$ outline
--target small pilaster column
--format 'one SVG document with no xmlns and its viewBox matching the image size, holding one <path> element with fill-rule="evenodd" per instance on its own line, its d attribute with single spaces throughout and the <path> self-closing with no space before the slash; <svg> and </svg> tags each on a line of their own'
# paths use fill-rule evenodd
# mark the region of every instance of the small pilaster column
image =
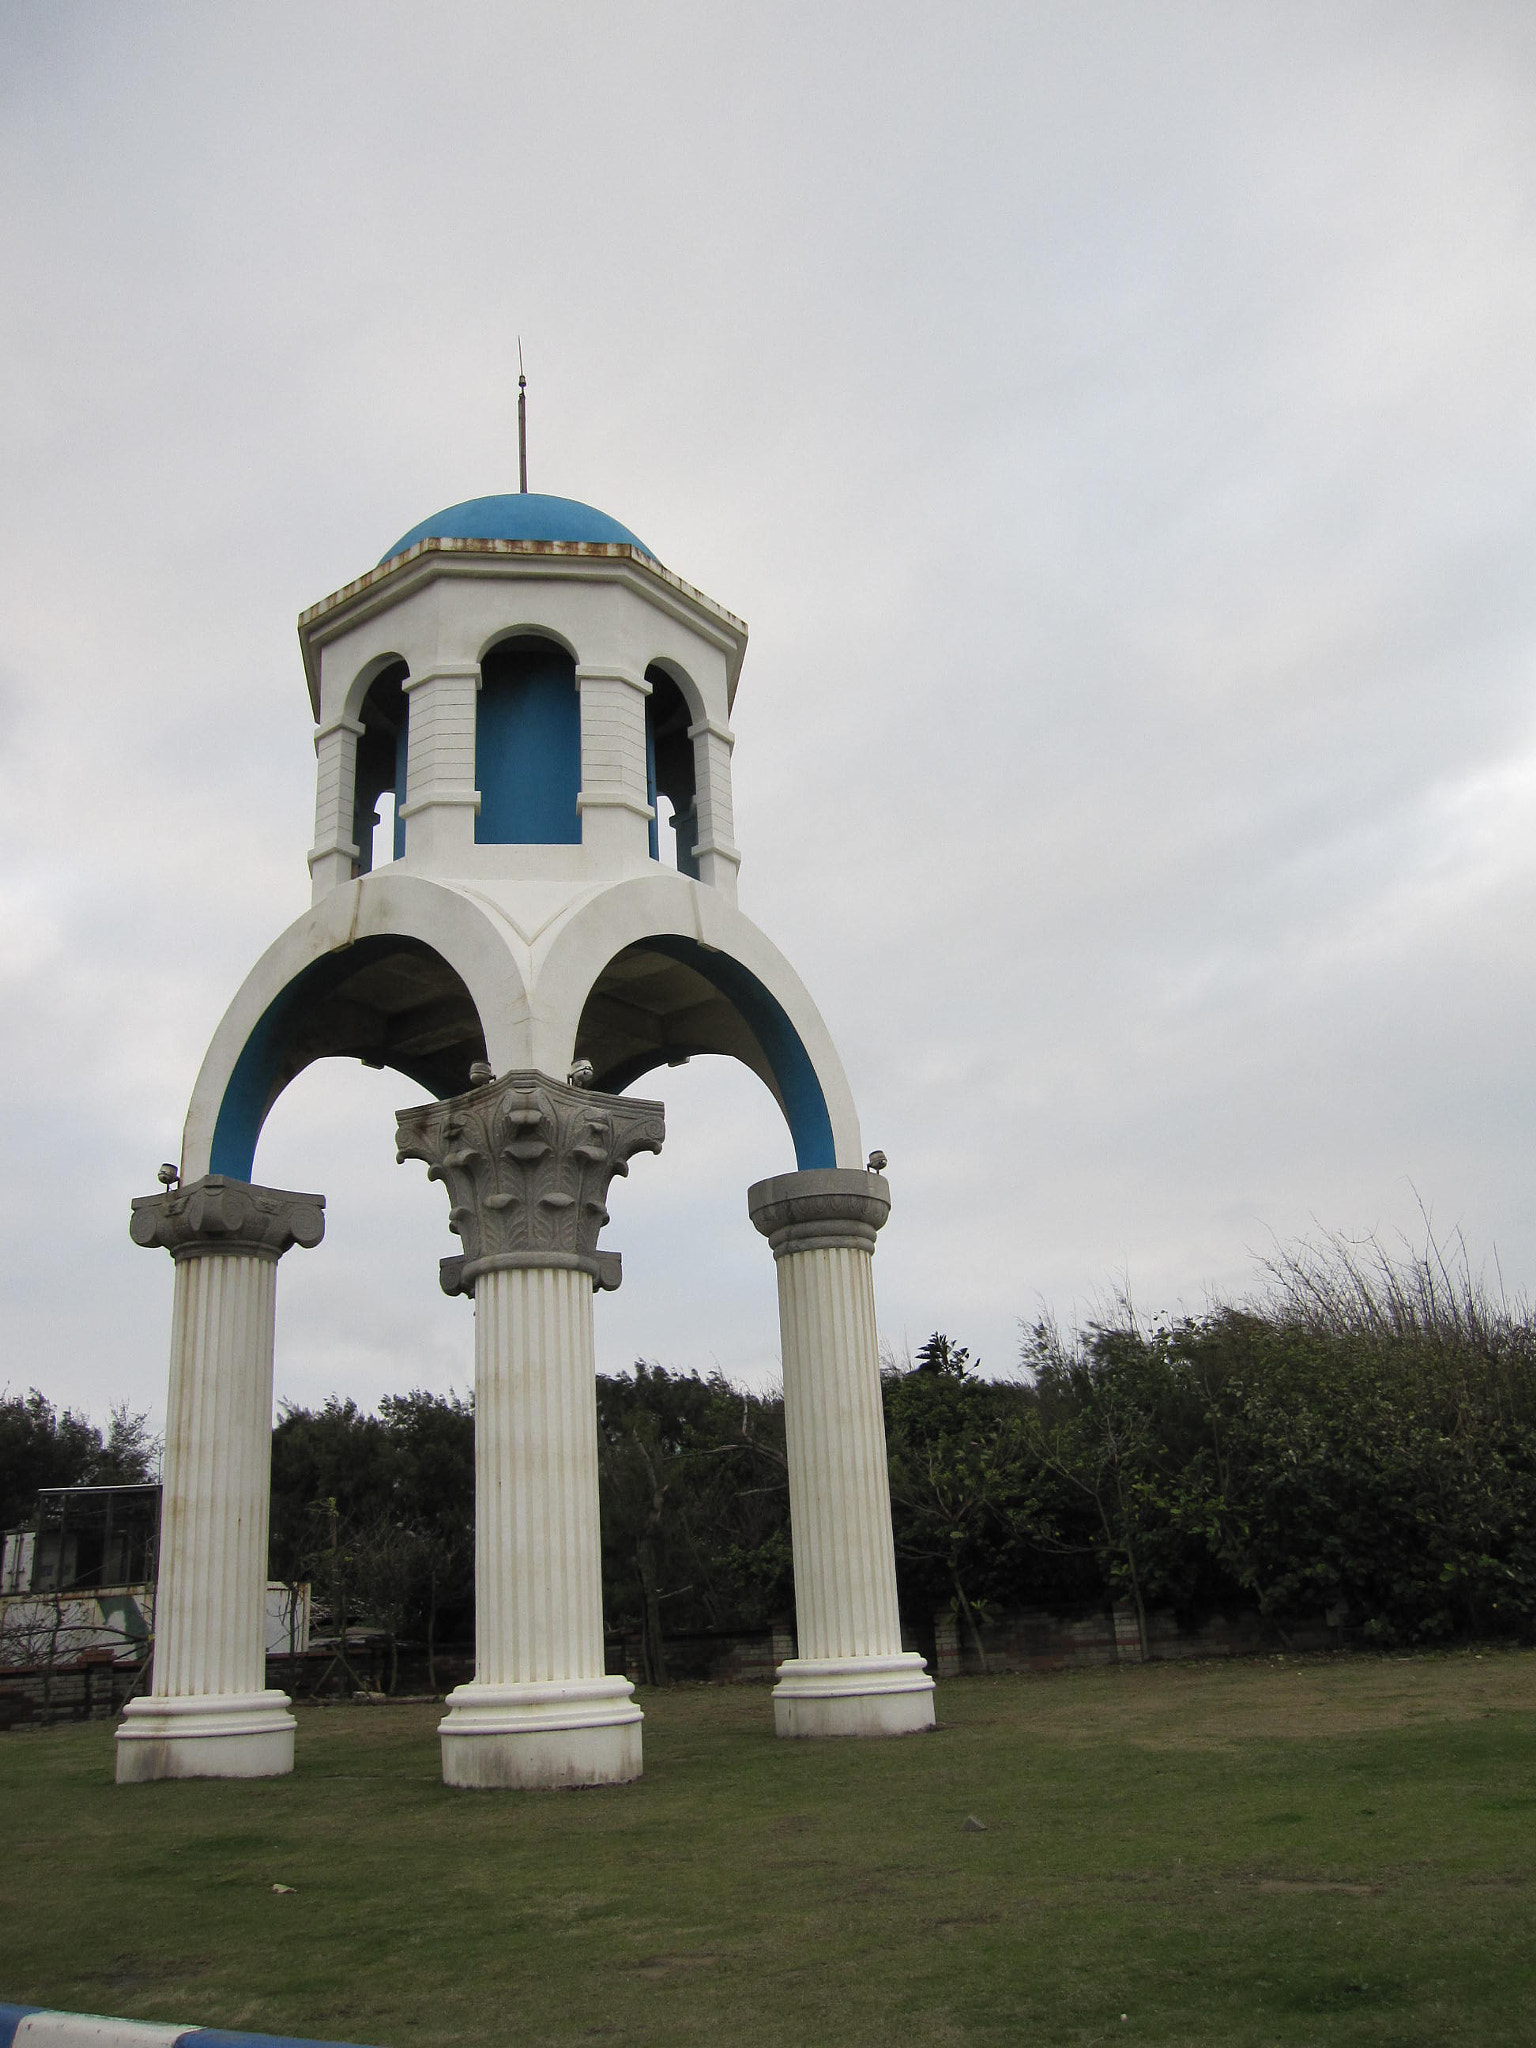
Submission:
<svg viewBox="0 0 1536 2048">
<path fill-rule="evenodd" d="M 769 1240 L 777 1265 L 799 1656 L 780 1665 L 774 1696 L 776 1730 L 782 1736 L 894 1735 L 933 1726 L 933 1683 L 920 1657 L 901 1648 L 872 1276 L 875 1236 L 890 1211 L 889 1188 L 881 1176 L 860 1170 L 822 1169 L 779 1176 L 753 1185 L 747 1196 L 752 1222 Z"/>
<path fill-rule="evenodd" d="M 696 801 L 696 836 L 693 850 L 696 856 L 698 879 L 719 891 L 733 906 L 737 900 L 737 880 L 741 857 L 734 840 L 731 756 L 735 738 L 728 728 L 712 720 L 705 720 L 690 727 L 687 734 L 694 746 Z"/>
<path fill-rule="evenodd" d="M 406 782 L 407 799 L 398 812 L 405 825 L 405 853 L 414 864 L 449 873 L 464 871 L 472 865 L 475 821 L 481 798 L 476 786 L 476 718 L 480 671 L 477 663 L 439 661 L 406 678 L 402 686 L 409 699 Z"/>
<path fill-rule="evenodd" d="M 652 687 L 643 677 L 620 668 L 581 664 L 576 670 L 580 699 L 581 751 L 581 787 L 577 800 L 583 844 L 606 863 L 642 869 L 649 863 L 649 831 L 656 807 L 650 802 L 644 703 Z"/>
<path fill-rule="evenodd" d="M 254 1777 L 287 1773 L 293 1766 L 294 1724 L 285 1694 L 265 1689 L 265 1591 L 267 1580 L 276 1263 L 291 1245 L 318 1245 L 324 1230 L 324 1199 L 210 1175 L 190 1186 L 132 1202 L 131 1235 L 140 1246 L 169 1249 L 176 1266 L 156 1603 L 152 1694 L 129 1702 L 116 1736 L 117 1782 L 176 1777 Z"/>
<path fill-rule="evenodd" d="M 619 1285 L 619 1258 L 596 1250 L 609 1185 L 637 1151 L 659 1151 L 665 1134 L 662 1105 L 570 1087 L 534 1071 L 519 1071 L 444 1102 L 398 1113 L 398 1157 L 421 1159 L 449 1191 L 450 1223 L 463 1253 L 441 1263 L 445 1291 L 473 1293 L 476 1321 L 476 1674 L 450 1694 L 440 1732 L 444 1781 L 454 1785 L 538 1787 L 624 1782 L 641 1774 L 640 1713 L 628 1678 L 604 1675 L 592 1296 L 595 1288 Z"/>
<path fill-rule="evenodd" d="M 353 879 L 361 850 L 353 839 L 357 745 L 364 729 L 359 720 L 342 716 L 317 729 L 314 740 L 317 762 L 315 842 L 307 858 L 312 878 L 312 900 L 316 902 L 336 887 Z"/>
</svg>

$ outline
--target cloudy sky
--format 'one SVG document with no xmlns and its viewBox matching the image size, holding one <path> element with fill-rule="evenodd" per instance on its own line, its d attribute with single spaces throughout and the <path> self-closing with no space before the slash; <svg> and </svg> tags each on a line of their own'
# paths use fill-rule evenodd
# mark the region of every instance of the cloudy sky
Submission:
<svg viewBox="0 0 1536 2048">
<path fill-rule="evenodd" d="M 1457 1231 L 1512 1291 L 1536 1287 L 1536 958 L 1536 14 L 1524 4 L 859 6 L 101 6 L 8 0 L 0 31 L 0 1387 L 162 1410 L 172 1269 L 127 1241 L 128 1202 L 171 1157 L 202 1050 L 246 969 L 307 902 L 314 763 L 294 619 L 437 506 L 515 485 L 515 335 L 529 357 L 532 485 L 597 503 L 751 626 L 734 757 L 743 906 L 799 966 L 837 1038 L 896 1202 L 875 1266 L 884 1337 L 899 1351 L 941 1326 L 1001 1369 L 1042 1301 L 1069 1318 L 1120 1285 L 1148 1312 L 1247 1289 L 1257 1255 L 1308 1230 Z M 392 1163 L 400 1079 L 326 1062 L 289 1089 L 263 1136 L 257 1178 L 328 1195 L 328 1242 L 282 1265 L 277 1392 L 298 1401 L 470 1384 L 471 1316 L 435 1289 L 447 1207 L 418 1166 Z M 778 1360 L 772 1260 L 745 1218 L 746 1183 L 793 1162 L 771 1098 L 745 1070 L 703 1061 L 665 1076 L 669 1146 L 616 1189 L 608 1241 L 625 1253 L 625 1289 L 598 1302 L 599 1355 L 763 1378 Z"/>
</svg>

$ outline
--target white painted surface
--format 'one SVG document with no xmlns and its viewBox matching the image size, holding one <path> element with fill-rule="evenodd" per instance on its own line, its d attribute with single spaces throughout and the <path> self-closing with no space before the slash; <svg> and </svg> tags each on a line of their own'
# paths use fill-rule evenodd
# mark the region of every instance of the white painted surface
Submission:
<svg viewBox="0 0 1536 2048">
<path fill-rule="evenodd" d="M 176 1265 L 158 1584 L 155 1692 L 160 1695 L 249 1694 L 262 1690 L 268 1522 L 276 1261 L 238 1252 L 183 1258 Z"/>
<path fill-rule="evenodd" d="M 143 1646 L 143 1636 L 154 1628 L 155 1587 L 148 1584 L 129 1584 L 55 1596 L 50 1593 L 0 1593 L 0 1667 L 35 1662 L 53 1638 L 55 1653 L 64 1662 L 89 1649 L 112 1648 L 119 1663 L 136 1663 Z M 308 1650 L 312 1590 L 306 1581 L 295 1586 L 268 1580 L 264 1608 L 264 1645 L 268 1655 Z"/>
<path fill-rule="evenodd" d="M 743 623 L 671 574 L 627 549 L 556 550 L 539 543 L 459 543 L 428 548 L 368 574 L 305 613 L 299 631 L 318 715 L 316 837 L 309 857 L 315 899 L 352 878 L 351 807 L 359 716 L 368 688 L 386 662 L 404 660 L 409 702 L 405 856 L 418 872 L 441 876 L 538 871 L 540 848 L 475 846 L 475 699 L 484 652 L 511 634 L 538 634 L 565 648 L 576 661 L 581 699 L 581 753 L 582 881 L 614 879 L 650 858 L 643 704 L 646 668 L 660 660 L 676 680 L 694 722 L 711 737 L 695 747 L 710 851 L 700 876 L 734 902 L 737 853 L 731 839 L 729 715 L 747 637 Z"/>
<path fill-rule="evenodd" d="M 440 1730 L 445 1781 L 453 1784 L 546 1786 L 617 1781 L 640 1774 L 640 1714 L 627 1679 L 604 1676 L 600 1538 L 591 1279 L 581 1270 L 539 1267 L 483 1272 L 476 1283 L 476 1677 L 451 1693 Z"/>
<path fill-rule="evenodd" d="M 11 1594 L 23 1592 L 30 1587 L 36 1532 L 30 1528 L 19 1528 L 3 1533 L 3 1556 L 0 1560 L 0 1594 Z"/>
<path fill-rule="evenodd" d="M 17 2048 L 172 2048 L 195 2028 L 190 2024 L 179 2025 L 139 2022 L 103 2016 L 57 2012 L 40 2012 L 24 2016 L 18 2023 L 12 2040 Z"/>
<path fill-rule="evenodd" d="M 681 938 L 743 966 L 782 1009 L 812 1064 L 826 1103 L 836 1166 L 862 1167 L 860 1128 L 845 1074 L 822 1017 L 790 964 L 737 908 L 729 711 L 746 639 L 742 625 L 675 578 L 623 550 L 559 556 L 515 543 L 427 552 L 368 575 L 304 616 L 300 633 L 320 721 L 313 906 L 262 957 L 226 1013 L 199 1073 L 184 1135 L 182 1171 L 189 1181 L 207 1172 L 216 1115 L 242 1050 L 274 999 L 311 963 L 369 936 L 396 934 L 429 944 L 463 980 L 482 1022 L 491 1068 L 566 1074 L 589 993 L 617 954 L 652 937 Z M 487 1272 L 477 1282 L 477 1656 L 475 1681 L 451 1694 L 441 1736 L 445 1779 L 468 1786 L 614 1782 L 640 1773 L 640 1714 L 627 1681 L 604 1676 L 590 1280 L 578 1271 L 536 1268 Z M 841 1251 L 779 1261 L 801 1645 L 818 1668 L 816 1682 L 786 1666 L 775 1707 L 782 1733 L 887 1733 L 931 1722 L 931 1680 L 900 1648 L 868 1254 Z M 574 656 L 581 702 L 580 845 L 475 845 L 475 697 L 484 650 L 512 632 L 545 633 Z M 357 881 L 343 877 L 359 711 L 371 680 L 393 659 L 405 661 L 410 702 L 404 857 Z M 688 705 L 696 775 L 698 881 L 650 859 L 644 710 L 651 663 L 662 660 Z M 735 1017 L 715 1026 L 719 1049 L 743 1060 L 783 1100 L 760 1041 Z M 213 1690 L 188 1661 L 173 1690 Z M 210 1658 L 228 1658 L 204 1601 Z M 270 1300 L 265 1335 L 270 1412 Z"/>
<path fill-rule="evenodd" d="M 643 870 L 650 861 L 650 822 L 656 813 L 649 799 L 644 704 L 652 689 L 639 673 L 583 668 L 577 670 L 580 695 L 581 783 L 577 804 L 581 822 L 581 842 L 591 861 L 617 873 Z"/>
<path fill-rule="evenodd" d="M 782 1735 L 893 1734 L 933 1725 L 932 1684 L 920 1658 L 901 1649 L 870 1253 L 859 1248 L 833 1246 L 781 1253 L 777 1262 L 799 1657 L 782 1665 L 774 1697 L 776 1725 Z"/>
<path fill-rule="evenodd" d="M 476 1283 L 476 1679 L 494 1685 L 592 1679 L 604 1675 L 591 1278 L 579 1269 L 531 1268 L 483 1272 Z"/>
<path fill-rule="evenodd" d="M 269 1775 L 292 1769 L 293 1724 L 284 1695 L 265 1691 L 265 1637 L 276 1260 L 247 1253 L 212 1253 L 176 1262 L 158 1580 L 153 1693 L 129 1703 L 117 1734 L 118 1780 L 187 1775 Z"/>
<path fill-rule="evenodd" d="M 825 1660 L 815 1663 L 795 1659 L 780 1666 L 773 1696 L 776 1734 L 785 1739 L 876 1738 L 922 1732 L 934 1726 L 933 1681 L 915 1652 L 887 1659 Z"/>
<path fill-rule="evenodd" d="M 354 817 L 357 742 L 364 729 L 358 720 L 341 716 L 316 729 L 314 741 L 317 762 L 315 842 L 308 857 L 314 901 L 353 876 L 360 850 L 352 838 Z"/>
<path fill-rule="evenodd" d="M 474 821 L 481 801 L 476 786 L 476 715 L 479 672 L 477 663 L 438 661 L 423 672 L 413 669 L 402 684 L 409 703 L 405 801 L 397 813 L 405 823 L 406 854 L 419 866 L 452 871 L 462 866 L 466 853 L 474 844 Z"/>
</svg>

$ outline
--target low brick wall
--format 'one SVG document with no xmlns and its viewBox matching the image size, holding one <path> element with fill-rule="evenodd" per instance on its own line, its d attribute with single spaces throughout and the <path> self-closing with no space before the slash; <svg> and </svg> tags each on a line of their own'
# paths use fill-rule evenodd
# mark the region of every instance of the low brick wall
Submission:
<svg viewBox="0 0 1536 2048">
<path fill-rule="evenodd" d="M 1062 1615 L 1036 1607 L 991 1613 L 978 1629 L 988 1671 L 995 1672 L 1040 1672 L 1140 1661 L 1141 1650 L 1135 1610 L 1127 1603 Z M 1148 1614 L 1148 1652 L 1152 1660 L 1232 1657 L 1258 1654 L 1275 1645 L 1276 1637 L 1256 1613 L 1211 1617 L 1195 1627 L 1182 1627 L 1172 1610 L 1154 1610 Z M 983 1665 L 967 1625 L 946 1609 L 933 1616 L 932 1666 L 938 1679 L 982 1672 Z M 1320 1620 L 1315 1624 L 1287 1631 L 1287 1645 L 1300 1651 L 1339 1647 L 1341 1633 Z"/>
<path fill-rule="evenodd" d="M 115 1663 L 110 1653 L 88 1653 L 80 1659 L 55 1664 L 50 1674 L 45 1665 L 7 1666 L 0 1670 L 0 1730 L 42 1720 L 112 1718 L 139 1687 L 142 1668 L 139 1664 Z"/>
<path fill-rule="evenodd" d="M 795 1655 L 793 1632 L 781 1625 L 756 1631 L 695 1631 L 666 1636 L 663 1647 L 668 1674 L 672 1680 L 721 1684 L 773 1683 L 777 1664 Z M 638 1632 L 614 1632 L 605 1639 L 606 1669 L 612 1675 L 623 1675 L 639 1683 L 642 1669 L 641 1638 Z"/>
</svg>

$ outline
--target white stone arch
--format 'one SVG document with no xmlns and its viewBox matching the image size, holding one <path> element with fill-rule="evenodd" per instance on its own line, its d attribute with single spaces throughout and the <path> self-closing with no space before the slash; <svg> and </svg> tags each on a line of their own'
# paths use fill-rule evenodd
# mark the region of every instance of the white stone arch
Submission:
<svg viewBox="0 0 1536 2048">
<path fill-rule="evenodd" d="M 342 717 L 355 722 L 360 721 L 369 690 L 382 674 L 397 665 L 404 666 L 408 677 L 412 672 L 410 659 L 404 648 L 395 648 L 372 654 L 361 666 L 347 687 L 344 699 Z"/>
<path fill-rule="evenodd" d="M 649 654 L 641 666 L 641 674 L 648 674 L 652 668 L 661 670 L 677 687 L 687 706 L 692 724 L 697 724 L 708 719 L 709 709 L 704 692 L 686 666 L 670 650 Z"/>
<path fill-rule="evenodd" d="M 741 913 L 677 874 L 662 870 L 610 888 L 577 910 L 553 939 L 537 968 L 532 1064 L 550 1073 L 564 1073 L 578 1054 L 578 1034 L 589 999 L 612 962 L 650 939 L 682 942 L 683 963 L 713 983 L 746 1030 L 735 1042 L 712 1030 L 716 1042 L 697 1047 L 742 1059 L 770 1088 L 789 1122 L 802 1163 L 816 1167 L 860 1167 L 863 1162 L 859 1122 L 846 1075 L 826 1026 L 802 981 L 778 949 Z M 813 1077 L 825 1110 L 829 1156 L 809 1146 L 805 1105 L 793 1096 L 794 1081 L 805 1079 L 805 1069 Z M 738 978 L 743 971 L 784 1021 L 778 1044 L 766 1042 L 778 1028 L 771 1012 L 763 1013 L 752 990 Z M 663 1051 L 650 1064 L 665 1064 Z"/>
<path fill-rule="evenodd" d="M 508 640 L 522 638 L 534 638 L 547 641 L 556 646 L 574 662 L 579 665 L 581 658 L 578 650 L 566 633 L 548 624 L 530 620 L 498 626 L 487 634 L 480 644 L 474 659 L 481 664 L 498 647 Z"/>
<path fill-rule="evenodd" d="M 499 1072 L 527 1062 L 530 1014 L 526 983 L 506 934 L 482 907 L 453 889 L 416 877 L 383 872 L 333 890 L 286 930 L 262 956 L 231 1003 L 212 1040 L 194 1088 L 183 1135 L 182 1176 L 189 1183 L 210 1172 L 231 1170 L 226 1160 L 215 1164 L 215 1139 L 231 1090 L 273 1010 L 309 970 L 331 958 L 340 962 L 362 942 L 395 938 L 413 942 L 439 957 L 466 988 L 484 1035 L 484 1056 Z M 259 1130 L 289 1073 L 265 1100 L 252 1099 L 246 1117 Z M 251 1179 L 249 1162 L 236 1178 Z M 250 1086 L 261 1088 L 259 1066 Z"/>
</svg>

